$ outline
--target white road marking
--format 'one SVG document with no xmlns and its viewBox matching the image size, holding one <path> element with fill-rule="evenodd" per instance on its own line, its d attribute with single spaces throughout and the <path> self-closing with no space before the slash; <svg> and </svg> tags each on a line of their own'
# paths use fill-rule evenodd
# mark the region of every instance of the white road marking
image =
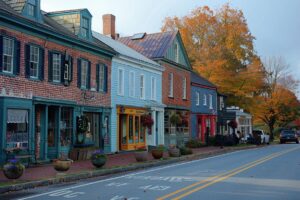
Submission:
<svg viewBox="0 0 300 200">
<path fill-rule="evenodd" d="M 189 177 L 175 176 L 169 177 L 171 176 L 162 177 L 164 176 L 130 176 L 126 177 L 127 179 L 142 180 L 158 181 L 173 182 L 179 183 L 180 182 L 188 182 L 199 181 L 193 177 L 194 178 Z"/>
<path fill-rule="evenodd" d="M 86 193 L 84 192 L 74 192 L 70 190 L 63 190 L 65 191 L 61 191 L 49 194 L 50 197 L 59 197 L 61 196 L 65 198 L 73 198 L 78 196 L 79 195 L 83 195 Z"/>
<path fill-rule="evenodd" d="M 21 198 L 18 200 L 23 200 L 30 199 L 47 195 L 57 192 L 62 191 L 79 188 L 99 183 L 104 182 L 110 181 L 123 178 L 130 176 L 148 173 L 151 172 L 157 171 L 174 167 L 185 165 L 189 164 L 203 161 L 221 157 L 225 157 L 232 154 L 240 153 L 246 151 L 251 151 L 260 150 L 258 149 L 247 149 L 245 150 L 241 150 L 224 154 L 219 155 L 211 157 L 205 158 L 200 159 L 186 162 L 175 164 L 169 165 L 162 167 L 156 168 L 149 170 L 144 171 L 135 173 L 131 173 L 129 174 L 111 178 L 105 179 L 87 183 L 85 184 L 74 186 L 67 188 L 39 194 L 27 197 Z"/>
<path fill-rule="evenodd" d="M 123 183 L 113 182 L 108 184 L 105 186 L 111 187 L 112 186 L 119 187 L 129 185 L 129 183 Z"/>
<path fill-rule="evenodd" d="M 143 186 L 139 187 L 139 189 L 146 190 L 161 191 L 163 191 L 171 188 L 170 186 L 166 186 L 154 185 L 146 185 L 148 186 Z"/>
</svg>

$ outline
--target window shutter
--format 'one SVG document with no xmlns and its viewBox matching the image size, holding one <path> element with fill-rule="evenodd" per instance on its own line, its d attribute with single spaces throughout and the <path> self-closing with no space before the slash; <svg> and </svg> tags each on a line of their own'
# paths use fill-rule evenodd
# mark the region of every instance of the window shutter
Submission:
<svg viewBox="0 0 300 200">
<path fill-rule="evenodd" d="M 61 54 L 61 70 L 60 68 L 61 72 L 61 83 L 64 83 L 64 74 L 65 64 L 65 60 L 66 56 L 63 54 Z"/>
<path fill-rule="evenodd" d="M 53 67 L 52 69 L 53 65 L 53 53 L 49 51 L 48 54 L 48 81 L 51 82 L 53 81 Z"/>
<path fill-rule="evenodd" d="M 73 79 L 73 59 L 70 55 L 69 57 L 69 81 L 70 83 Z"/>
<path fill-rule="evenodd" d="M 80 89 L 81 87 L 81 59 L 78 59 L 77 66 L 77 84 Z"/>
<path fill-rule="evenodd" d="M 30 77 L 30 45 L 26 44 L 25 47 L 25 77 L 28 78 Z"/>
<path fill-rule="evenodd" d="M 14 43 L 14 65 L 13 72 L 15 75 L 19 75 L 20 73 L 20 41 L 15 40 Z"/>
<path fill-rule="evenodd" d="M 100 81 L 99 83 L 100 79 L 99 75 L 100 71 L 100 66 L 98 63 L 96 66 L 96 85 L 97 91 L 100 91 L 100 86 L 99 88 L 100 85 Z"/>
<path fill-rule="evenodd" d="M 2 72 L 2 71 L 3 59 L 2 61 L 3 57 L 2 55 L 3 53 L 3 37 L 4 36 L 0 35 L 0 72 Z"/>
<path fill-rule="evenodd" d="M 87 77 L 87 89 L 90 89 L 91 87 L 91 62 L 88 62 L 88 69 L 87 74 L 88 72 Z"/>
<path fill-rule="evenodd" d="M 108 69 L 107 65 L 104 65 L 104 92 L 107 92 L 108 84 Z"/>
<path fill-rule="evenodd" d="M 42 80 L 40 81 L 44 80 L 44 60 L 45 52 L 43 48 L 39 48 L 39 80 Z"/>
</svg>

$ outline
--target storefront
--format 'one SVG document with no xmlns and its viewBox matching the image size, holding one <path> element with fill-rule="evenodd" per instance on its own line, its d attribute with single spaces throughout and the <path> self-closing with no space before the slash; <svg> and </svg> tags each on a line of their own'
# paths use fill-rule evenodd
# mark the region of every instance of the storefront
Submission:
<svg viewBox="0 0 300 200">
<path fill-rule="evenodd" d="M 117 119 L 119 138 L 119 149 L 122 150 L 134 150 L 146 146 L 146 131 L 151 131 L 142 125 L 142 116 L 150 114 L 148 110 L 144 108 L 137 108 L 118 106 L 117 109 Z"/>
<path fill-rule="evenodd" d="M 197 115 L 198 126 L 197 127 L 198 138 L 200 138 L 202 142 L 207 142 L 208 138 L 208 137 L 212 137 L 216 135 L 216 122 L 217 116 L 215 115 L 210 115 L 200 114 L 202 115 Z"/>
</svg>

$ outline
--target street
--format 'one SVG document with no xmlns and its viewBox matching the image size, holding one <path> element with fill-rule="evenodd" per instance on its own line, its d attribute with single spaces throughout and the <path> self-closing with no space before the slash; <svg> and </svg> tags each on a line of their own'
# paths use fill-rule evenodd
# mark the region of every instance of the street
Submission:
<svg viewBox="0 0 300 200">
<path fill-rule="evenodd" d="M 160 167 L 145 170 L 100 180 L 84 180 L 78 183 L 55 186 L 43 187 L 31 190 L 14 193 L 0 197 L 0 199 L 32 199 L 55 200 L 65 199 L 102 200 L 123 200 L 156 199 L 160 200 L 169 199 L 230 199 L 283 200 L 295 200 L 300 199 L 300 145 L 294 144 L 283 144 L 254 149 L 235 152 L 209 158 L 197 160 Z"/>
</svg>

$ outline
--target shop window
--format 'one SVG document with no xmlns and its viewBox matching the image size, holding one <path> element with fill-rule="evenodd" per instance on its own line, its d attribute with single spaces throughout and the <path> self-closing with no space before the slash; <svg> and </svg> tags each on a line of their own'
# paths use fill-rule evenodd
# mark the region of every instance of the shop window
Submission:
<svg viewBox="0 0 300 200">
<path fill-rule="evenodd" d="M 99 140 L 100 130 L 100 126 L 99 122 L 100 116 L 98 113 L 84 113 L 84 115 L 88 120 L 88 125 L 87 130 L 85 133 L 85 143 L 88 144 L 94 144 L 95 146 L 99 146 Z"/>
<path fill-rule="evenodd" d="M 133 143 L 133 117 L 131 114 L 129 117 L 129 139 L 128 143 L 131 144 Z"/>
<path fill-rule="evenodd" d="M 6 136 L 7 148 L 17 148 L 28 149 L 28 112 L 27 110 L 9 109 L 8 108 L 7 115 L 7 129 Z"/>
<path fill-rule="evenodd" d="M 67 146 L 71 145 L 72 141 L 73 123 L 73 113 L 71 108 L 62 108 L 61 112 L 60 133 L 61 133 L 60 137 L 61 146 Z"/>
<path fill-rule="evenodd" d="M 55 141 L 56 135 L 57 125 L 56 121 L 57 117 L 57 109 L 56 109 L 53 107 L 49 107 L 48 114 L 48 147 L 55 147 L 56 143 L 56 139 Z"/>
<path fill-rule="evenodd" d="M 137 116 L 135 116 L 135 143 L 139 143 L 139 135 L 140 127 L 139 129 L 140 125 L 140 118 Z"/>
<path fill-rule="evenodd" d="M 127 134 L 126 130 L 127 116 L 125 115 L 120 115 L 121 124 L 122 136 L 122 144 L 127 144 Z"/>
</svg>

